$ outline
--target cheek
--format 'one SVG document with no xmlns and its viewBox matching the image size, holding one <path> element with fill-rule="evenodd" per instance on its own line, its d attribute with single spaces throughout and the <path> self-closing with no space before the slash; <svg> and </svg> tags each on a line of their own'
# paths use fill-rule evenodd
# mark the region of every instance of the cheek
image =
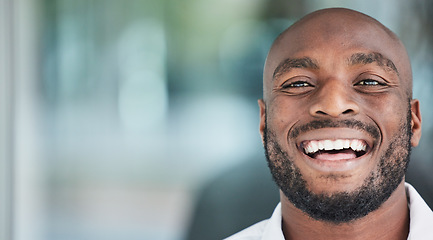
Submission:
<svg viewBox="0 0 433 240">
<path fill-rule="evenodd" d="M 283 97 L 276 97 L 267 105 L 271 107 L 267 109 L 267 120 L 268 126 L 273 128 L 278 133 L 283 133 L 281 132 L 287 133 L 291 126 L 299 120 L 304 111 L 307 108 L 301 105 L 303 104 Z"/>
<path fill-rule="evenodd" d="M 364 110 L 367 116 L 373 119 L 379 127 L 384 139 L 391 137 L 402 127 L 402 123 L 406 122 L 408 110 L 408 104 L 406 96 L 394 95 L 389 95 L 385 97 L 383 96 L 375 98 L 371 98 L 364 100 Z"/>
</svg>

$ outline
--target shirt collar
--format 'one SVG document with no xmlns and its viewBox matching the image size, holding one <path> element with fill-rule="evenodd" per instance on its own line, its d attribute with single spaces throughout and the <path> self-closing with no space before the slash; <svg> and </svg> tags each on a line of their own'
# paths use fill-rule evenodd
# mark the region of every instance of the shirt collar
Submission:
<svg viewBox="0 0 433 240">
<path fill-rule="evenodd" d="M 282 230 L 282 221 L 281 206 L 281 202 L 280 202 L 275 209 L 263 233 L 261 240 L 270 240 L 268 239 L 277 240 L 284 240 L 284 236 Z"/>
<path fill-rule="evenodd" d="M 432 236 L 432 232 L 433 230 L 432 226 L 433 220 L 433 213 L 432 211 L 419 194 L 410 184 L 406 183 L 405 185 L 406 189 L 406 193 L 408 200 L 408 204 L 410 215 L 410 223 L 408 240 L 423 239 L 427 236 Z"/>
<path fill-rule="evenodd" d="M 433 220 L 433 212 L 414 188 L 409 184 L 405 182 L 406 193 L 408 200 L 408 205 L 410 213 L 410 226 L 408 240 L 425 239 L 426 236 L 430 235 L 433 230 L 432 226 Z M 281 203 L 279 203 L 275 209 L 263 233 L 261 240 L 266 240 L 270 239 L 275 240 L 284 240 L 284 236 L 282 230 L 282 224 Z"/>
</svg>

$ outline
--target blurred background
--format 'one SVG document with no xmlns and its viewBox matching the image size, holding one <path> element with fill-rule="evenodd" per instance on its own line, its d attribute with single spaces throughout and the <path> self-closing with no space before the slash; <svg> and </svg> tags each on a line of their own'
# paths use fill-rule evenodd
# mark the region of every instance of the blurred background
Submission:
<svg viewBox="0 0 433 240">
<path fill-rule="evenodd" d="M 433 187 L 433 155 L 430 151 L 433 143 L 433 17 L 433 2 L 426 0 L 403 1 L 272 0 L 0 0 L 0 239 L 29 240 L 145 239 L 154 240 L 221 239 L 261 219 L 269 217 L 278 199 L 278 193 L 267 171 L 258 129 L 259 114 L 256 100 L 261 97 L 262 68 L 268 50 L 273 40 L 282 30 L 307 13 L 325 7 L 348 7 L 373 16 L 398 34 L 407 47 L 413 64 L 415 97 L 420 99 L 423 117 L 423 135 L 420 146 L 414 150 L 409 174 L 413 175 L 413 183 L 430 204 L 433 199 L 429 193 Z"/>
</svg>

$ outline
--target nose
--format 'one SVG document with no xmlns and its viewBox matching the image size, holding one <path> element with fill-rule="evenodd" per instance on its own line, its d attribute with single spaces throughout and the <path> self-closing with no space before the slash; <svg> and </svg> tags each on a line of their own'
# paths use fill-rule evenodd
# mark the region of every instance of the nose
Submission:
<svg viewBox="0 0 433 240">
<path fill-rule="evenodd" d="M 316 94 L 315 98 L 312 103 L 310 107 L 310 114 L 315 117 L 323 117 L 325 116 L 337 118 L 338 117 L 350 116 L 355 115 L 359 113 L 359 106 L 357 102 L 353 99 L 353 95 L 345 84 L 335 80 L 328 82 L 321 87 Z"/>
</svg>

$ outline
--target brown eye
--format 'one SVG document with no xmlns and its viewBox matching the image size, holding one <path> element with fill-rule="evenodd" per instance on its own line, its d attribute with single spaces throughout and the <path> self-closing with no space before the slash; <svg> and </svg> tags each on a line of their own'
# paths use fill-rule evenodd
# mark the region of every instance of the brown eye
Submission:
<svg viewBox="0 0 433 240">
<path fill-rule="evenodd" d="M 362 93 L 371 94 L 380 93 L 386 91 L 390 88 L 390 84 L 385 80 L 379 77 L 374 77 L 370 78 L 368 77 L 364 77 L 363 79 L 356 82 L 355 82 L 354 86 L 356 90 Z"/>
<path fill-rule="evenodd" d="M 306 94 L 310 92 L 314 89 L 314 86 L 308 82 L 306 81 L 298 80 L 300 81 L 291 81 L 293 82 L 288 81 L 281 86 L 280 89 L 280 90 L 286 94 L 291 95 L 301 95 Z"/>
<path fill-rule="evenodd" d="M 283 88 L 297 88 L 308 87 L 312 87 L 312 85 L 306 82 L 302 81 L 295 81 L 297 82 L 293 82 L 288 84 L 283 85 Z"/>
<path fill-rule="evenodd" d="M 364 80 L 363 80 L 357 83 L 356 85 L 367 86 L 383 86 L 387 85 L 376 80 L 370 79 L 366 79 Z"/>
</svg>

